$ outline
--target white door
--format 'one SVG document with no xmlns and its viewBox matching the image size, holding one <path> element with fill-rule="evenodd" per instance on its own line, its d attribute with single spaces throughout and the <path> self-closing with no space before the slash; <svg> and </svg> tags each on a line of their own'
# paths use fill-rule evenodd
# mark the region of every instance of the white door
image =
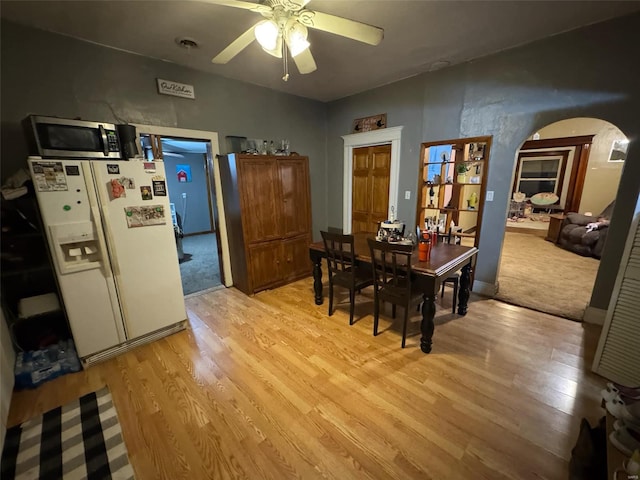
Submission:
<svg viewBox="0 0 640 480">
<path fill-rule="evenodd" d="M 180 276 L 174 232 L 169 207 L 163 162 L 121 161 L 93 161 L 92 165 L 103 217 L 103 222 L 122 311 L 124 315 L 128 339 L 133 339 L 187 319 Z"/>
</svg>

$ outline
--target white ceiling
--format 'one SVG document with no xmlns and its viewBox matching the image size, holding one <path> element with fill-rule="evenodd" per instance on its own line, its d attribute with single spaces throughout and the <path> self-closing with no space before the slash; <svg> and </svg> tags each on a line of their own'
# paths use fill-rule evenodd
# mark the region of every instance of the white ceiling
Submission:
<svg viewBox="0 0 640 480">
<path fill-rule="evenodd" d="M 0 15 L 8 20 L 183 65 L 203 71 L 322 101 L 334 100 L 437 68 L 443 62 L 453 65 L 552 35 L 640 10 L 640 1 L 490 1 L 312 0 L 306 8 L 345 17 L 381 27 L 385 30 L 385 39 L 375 47 L 323 32 L 310 29 L 309 42 L 319 70 L 307 75 L 300 75 L 291 61 L 291 77 L 288 82 L 282 81 L 282 61 L 263 52 L 256 41 L 226 65 L 214 65 L 209 61 L 238 36 L 263 17 L 249 11 L 210 4 L 204 1 L 11 1 L 2 0 Z M 176 37 L 190 37 L 198 41 L 200 48 L 187 51 L 176 44 Z"/>
</svg>

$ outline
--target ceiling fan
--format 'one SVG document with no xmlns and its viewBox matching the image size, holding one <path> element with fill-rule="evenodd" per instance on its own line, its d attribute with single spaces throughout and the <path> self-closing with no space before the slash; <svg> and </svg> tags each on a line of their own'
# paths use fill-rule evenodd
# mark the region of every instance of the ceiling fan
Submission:
<svg viewBox="0 0 640 480">
<path fill-rule="evenodd" d="M 310 0 L 264 0 L 262 4 L 239 0 L 204 0 L 210 3 L 253 11 L 262 15 L 265 19 L 260 21 L 246 31 L 211 60 L 214 64 L 226 64 L 256 39 L 266 53 L 283 59 L 284 71 L 283 81 L 287 81 L 289 77 L 287 49 L 289 51 L 300 73 L 307 74 L 316 70 L 317 66 L 309 48 L 307 27 L 331 33 L 372 45 L 378 45 L 383 39 L 384 29 L 344 18 L 304 8 Z"/>
</svg>

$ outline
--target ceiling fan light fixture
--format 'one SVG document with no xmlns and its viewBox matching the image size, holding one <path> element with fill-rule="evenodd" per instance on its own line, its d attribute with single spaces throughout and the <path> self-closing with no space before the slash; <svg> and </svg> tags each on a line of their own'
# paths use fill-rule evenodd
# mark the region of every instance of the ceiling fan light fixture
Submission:
<svg viewBox="0 0 640 480">
<path fill-rule="evenodd" d="M 267 53 L 277 58 L 282 58 L 282 38 L 283 37 L 279 36 L 276 40 L 276 44 L 274 48 L 270 50 L 264 47 L 261 48 Z"/>
<path fill-rule="evenodd" d="M 307 28 L 303 25 L 299 23 L 295 23 L 289 31 L 288 36 L 288 46 L 291 53 L 292 57 L 296 57 L 297 55 L 301 53 L 305 50 L 310 47 L 310 43 L 307 40 L 308 32 Z"/>
<path fill-rule="evenodd" d="M 254 32 L 256 39 L 265 51 L 270 53 L 277 48 L 278 40 L 280 36 L 278 27 L 273 20 L 266 20 L 259 23 L 255 26 Z"/>
</svg>

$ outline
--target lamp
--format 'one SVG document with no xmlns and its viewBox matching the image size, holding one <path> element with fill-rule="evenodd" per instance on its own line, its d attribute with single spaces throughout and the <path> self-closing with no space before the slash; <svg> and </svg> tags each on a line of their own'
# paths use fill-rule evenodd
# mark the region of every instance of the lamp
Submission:
<svg viewBox="0 0 640 480">
<path fill-rule="evenodd" d="M 291 53 L 292 57 L 296 57 L 297 55 L 301 53 L 308 48 L 309 48 L 310 44 L 307 40 L 308 33 L 307 28 L 303 25 L 297 22 L 295 22 L 290 29 L 288 33 L 288 46 Z"/>
<path fill-rule="evenodd" d="M 277 47 L 278 40 L 280 36 L 279 33 L 279 28 L 273 20 L 266 20 L 257 24 L 254 30 L 255 37 L 264 50 L 268 52 L 274 51 Z"/>
<path fill-rule="evenodd" d="M 273 19 L 265 20 L 257 24 L 254 29 L 254 35 L 264 51 L 275 57 L 283 59 L 284 74 L 282 78 L 286 82 L 289 77 L 287 55 L 286 50 L 288 49 L 292 57 L 295 57 L 309 48 L 310 44 L 307 40 L 308 32 L 307 28 L 298 22 L 296 18 L 286 13 L 277 11 L 282 14 Z"/>
</svg>

